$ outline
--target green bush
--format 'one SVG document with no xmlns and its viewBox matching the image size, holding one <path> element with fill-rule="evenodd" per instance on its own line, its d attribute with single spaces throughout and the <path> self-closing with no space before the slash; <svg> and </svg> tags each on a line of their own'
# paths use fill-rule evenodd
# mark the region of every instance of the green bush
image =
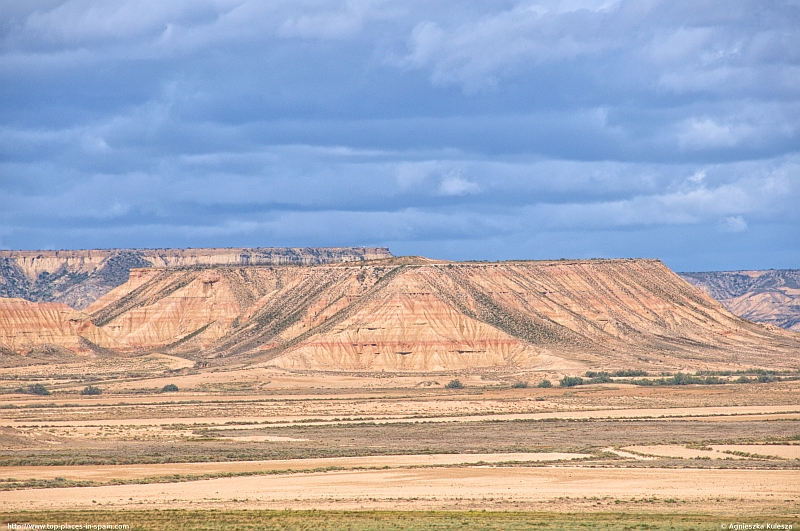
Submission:
<svg viewBox="0 0 800 531">
<path fill-rule="evenodd" d="M 463 383 L 458 380 L 459 379 L 455 379 L 448 382 L 445 386 L 445 388 L 450 389 L 461 389 L 464 387 Z"/>
<path fill-rule="evenodd" d="M 25 388 L 20 388 L 16 390 L 17 393 L 30 394 L 44 396 L 48 396 L 52 393 L 42 384 L 32 384 L 34 385 L 29 385 Z"/>
<path fill-rule="evenodd" d="M 581 377 L 576 377 L 564 376 L 560 381 L 559 385 L 562 387 L 571 387 L 576 386 L 583 385 L 584 381 Z"/>
<path fill-rule="evenodd" d="M 612 380 L 609 373 L 605 372 L 601 372 L 597 373 L 590 379 L 588 383 L 592 384 L 601 383 L 607 383 L 612 382 Z M 588 372 L 587 375 L 588 377 Z"/>
<path fill-rule="evenodd" d="M 768 373 L 764 373 L 766 374 L 759 374 L 758 378 L 758 382 L 763 383 L 767 383 L 771 382 L 775 380 L 774 374 Z"/>
<path fill-rule="evenodd" d="M 680 373 L 676 373 L 671 377 L 666 380 L 666 385 L 685 385 L 698 383 L 702 383 L 704 381 L 702 379 L 696 378 L 689 374 Z"/>
<path fill-rule="evenodd" d="M 102 390 L 99 388 L 95 386 L 90 385 L 86 387 L 81 391 L 82 396 L 83 395 L 98 395 L 102 394 Z"/>
<path fill-rule="evenodd" d="M 648 372 L 642 370 L 625 369 L 627 370 L 618 370 L 613 373 L 612 376 L 617 377 L 637 377 L 648 376 Z"/>
<path fill-rule="evenodd" d="M 528 387 L 528 383 L 523 381 L 519 381 L 512 384 L 512 388 L 522 389 Z"/>
<path fill-rule="evenodd" d="M 177 385 L 173 384 L 169 384 L 164 386 L 161 390 L 161 392 L 175 392 L 179 391 L 179 389 Z"/>
<path fill-rule="evenodd" d="M 746 376 L 742 375 L 735 381 L 738 383 L 750 383 L 751 380 Z"/>
<path fill-rule="evenodd" d="M 550 388 L 552 387 L 552 383 L 548 380 L 545 379 L 540 382 L 537 385 L 538 388 Z"/>
</svg>

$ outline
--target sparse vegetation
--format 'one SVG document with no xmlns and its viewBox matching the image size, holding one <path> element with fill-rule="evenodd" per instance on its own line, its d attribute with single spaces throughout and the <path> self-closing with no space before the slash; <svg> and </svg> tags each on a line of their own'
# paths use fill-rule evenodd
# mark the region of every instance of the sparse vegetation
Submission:
<svg viewBox="0 0 800 531">
<path fill-rule="evenodd" d="M 453 379 L 445 385 L 445 388 L 450 389 L 460 389 L 464 388 L 464 387 L 463 383 L 459 380 L 457 379 Z"/>
<path fill-rule="evenodd" d="M 643 370 L 637 369 L 627 369 L 623 370 L 618 370 L 613 372 L 611 376 L 618 377 L 635 377 L 648 376 L 648 372 Z"/>
<path fill-rule="evenodd" d="M 34 395 L 47 396 L 51 395 L 51 392 L 42 384 L 37 383 L 37 384 L 28 385 L 27 387 L 18 389 L 14 392 L 25 394 L 30 394 Z"/>
<path fill-rule="evenodd" d="M 610 512 L 581 512 L 473 511 L 393 511 L 371 510 L 347 511 L 293 510 L 190 510 L 183 509 L 143 510 L 19 511 L 2 513 L 3 522 L 120 522 L 129 524 L 132 530 L 169 531 L 179 529 L 183 531 L 204 530 L 230 531 L 264 529 L 338 531 L 344 529 L 355 531 L 373 531 L 396 529 L 412 531 L 431 530 L 450 531 L 470 529 L 490 529 L 498 531 L 527 531 L 531 529 L 550 531 L 574 528 L 603 531 L 640 529 L 654 531 L 683 531 L 718 528 L 720 517 L 715 514 L 657 514 L 655 507 L 648 513 L 625 514 L 609 507 Z M 640 500 L 613 500 L 613 504 L 678 503 L 673 499 L 644 498 Z M 793 522 L 784 518 L 773 518 L 768 521 Z M 612 503 L 611 499 L 603 499 L 604 503 Z"/>
<path fill-rule="evenodd" d="M 610 374 L 607 372 L 601 372 L 587 371 L 585 375 L 591 379 L 587 382 L 590 384 L 603 383 L 608 383 L 613 381 Z"/>
<path fill-rule="evenodd" d="M 161 392 L 175 392 L 179 391 L 179 389 L 177 385 L 173 384 L 166 384 L 161 390 Z"/>
<path fill-rule="evenodd" d="M 86 387 L 81 391 L 82 396 L 83 395 L 98 395 L 102 394 L 102 390 L 98 387 L 91 385 L 90 385 Z"/>
<path fill-rule="evenodd" d="M 576 386 L 583 385 L 584 381 L 581 377 L 564 376 L 559 383 L 560 387 L 572 387 Z"/>
<path fill-rule="evenodd" d="M 522 381 L 518 381 L 514 383 L 513 383 L 511 387 L 514 388 L 519 389 L 523 389 L 528 387 L 528 382 Z"/>
<path fill-rule="evenodd" d="M 538 388 L 551 388 L 552 386 L 552 384 L 550 380 L 545 379 L 540 382 L 537 385 Z"/>
</svg>

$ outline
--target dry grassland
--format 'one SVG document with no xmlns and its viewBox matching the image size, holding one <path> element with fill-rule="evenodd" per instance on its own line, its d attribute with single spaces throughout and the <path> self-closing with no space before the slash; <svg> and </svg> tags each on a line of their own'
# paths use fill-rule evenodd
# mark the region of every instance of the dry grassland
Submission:
<svg viewBox="0 0 800 531">
<path fill-rule="evenodd" d="M 765 522 L 788 525 L 794 520 L 774 517 L 764 520 L 740 515 L 664 514 L 612 512 L 608 513 L 586 512 L 567 513 L 562 512 L 430 511 L 334 511 L 204 510 L 134 510 L 122 512 L 98 510 L 62 511 L 0 513 L 0 523 L 64 523 L 77 522 L 93 525 L 130 525 L 130 530 L 175 531 L 204 530 L 210 531 L 289 530 L 350 531 L 406 530 L 413 531 L 429 530 L 446 531 L 462 530 L 527 531 L 532 529 L 550 531 L 579 528 L 594 531 L 624 530 L 631 531 L 637 529 L 660 531 L 695 531 L 699 529 L 720 529 L 721 525 Z"/>
<path fill-rule="evenodd" d="M 259 368 L 205 371 L 185 368 L 177 358 L 153 356 L 136 375 L 108 367 L 89 378 L 87 367 L 73 367 L 60 373 L 41 366 L 35 379 L 29 368 L 0 369 L 0 468 L 0 510 L 10 522 L 27 509 L 38 519 L 68 514 L 40 512 L 74 509 L 122 511 L 113 515 L 153 508 L 215 509 L 247 529 L 266 519 L 284 518 L 282 529 L 293 529 L 291 522 L 314 521 L 313 513 L 261 513 L 265 509 L 363 510 L 367 513 L 336 513 L 342 526 L 354 529 L 389 529 L 393 510 L 512 511 L 495 529 L 527 529 L 526 524 L 540 519 L 525 511 L 582 512 L 588 528 L 614 529 L 604 512 L 659 514 L 650 528 L 657 529 L 668 520 L 675 529 L 704 528 L 713 518 L 701 515 L 764 515 L 798 523 L 800 497 L 800 381 L 703 386 L 647 387 L 613 384 L 544 389 L 512 389 L 510 384 L 524 378 L 536 384 L 542 374 L 461 373 L 428 375 L 332 374 Z M 450 529 L 461 518 L 481 520 L 480 513 L 444 513 L 429 520 L 414 511 L 407 529 Z M 7 392 L 31 383 L 44 383 L 54 394 L 44 397 Z M 203 529 L 202 513 L 183 512 L 186 529 Z M 170 528 L 160 514 L 142 512 L 151 529 Z M 467 385 L 463 390 L 446 390 L 443 385 L 456 376 Z M 568 521 L 553 515 L 541 518 L 543 529 Z M 82 396 L 79 391 L 89 384 L 102 388 L 101 396 Z M 158 392 L 172 382 L 181 389 L 175 393 Z M 255 512 L 223 513 L 236 508 Z"/>
</svg>

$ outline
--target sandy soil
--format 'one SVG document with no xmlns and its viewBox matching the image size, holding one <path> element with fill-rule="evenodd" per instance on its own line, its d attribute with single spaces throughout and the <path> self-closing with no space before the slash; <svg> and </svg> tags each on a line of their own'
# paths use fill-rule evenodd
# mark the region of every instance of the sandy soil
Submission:
<svg viewBox="0 0 800 531">
<path fill-rule="evenodd" d="M 733 451 L 744 452 L 754 454 L 772 456 L 784 459 L 800 459 L 800 444 L 795 444 L 791 445 L 710 445 L 716 451 Z"/>
<path fill-rule="evenodd" d="M 711 450 L 690 448 L 680 445 L 636 445 L 625 447 L 621 450 L 663 457 L 671 457 L 687 459 L 699 458 L 722 459 L 744 459 L 744 457 L 724 452 L 742 452 L 785 459 L 800 459 L 800 445 L 794 445 L 710 445 Z"/>
<path fill-rule="evenodd" d="M 229 437 L 219 437 L 220 439 L 244 442 L 295 442 L 308 441 L 309 439 L 278 436 L 233 436 Z"/>
<path fill-rule="evenodd" d="M 586 454 L 550 452 L 542 453 L 470 454 L 400 455 L 364 457 L 354 457 L 236 462 L 156 464 L 138 465 L 66 466 L 13 466 L 0 468 L 0 477 L 20 480 L 35 479 L 53 479 L 57 477 L 73 480 L 87 480 L 105 482 L 116 479 L 123 480 L 172 475 L 197 475 L 270 471 L 309 470 L 331 467 L 352 468 L 401 468 L 425 466 L 474 464 L 478 463 L 537 462 L 580 459 L 591 456 Z"/>
<path fill-rule="evenodd" d="M 82 509 L 99 507 L 210 507 L 337 508 L 418 508 L 433 500 L 437 506 L 451 506 L 457 502 L 476 507 L 493 507 L 495 498 L 513 503 L 533 503 L 539 501 L 555 501 L 563 497 L 626 500 L 654 497 L 674 502 L 678 510 L 685 510 L 693 504 L 706 504 L 711 511 L 754 506 L 765 509 L 772 504 L 796 504 L 800 482 L 800 471 L 643 469 L 600 469 L 567 467 L 547 468 L 509 468 L 469 467 L 337 472 L 226 478 L 187 483 L 132 485 L 14 491 L 0 492 L 0 510 Z"/>
<path fill-rule="evenodd" d="M 603 449 L 603 451 L 614 454 L 621 457 L 628 459 L 632 459 L 644 461 L 654 460 L 654 457 L 645 456 L 634 453 L 618 450 L 612 447 L 608 447 Z"/>
<path fill-rule="evenodd" d="M 680 445 L 637 445 L 625 447 L 622 449 L 651 456 L 670 457 L 685 459 L 707 458 L 712 459 L 742 459 L 742 457 L 723 453 L 719 450 L 706 450 L 690 448 Z"/>
</svg>

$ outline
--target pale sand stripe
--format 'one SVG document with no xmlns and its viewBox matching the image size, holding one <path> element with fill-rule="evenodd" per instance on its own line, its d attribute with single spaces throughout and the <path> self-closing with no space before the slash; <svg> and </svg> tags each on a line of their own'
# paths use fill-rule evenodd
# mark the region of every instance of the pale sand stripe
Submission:
<svg viewBox="0 0 800 531">
<path fill-rule="evenodd" d="M 176 463 L 129 465 L 44 466 L 22 466 L 0 467 L 0 479 L 13 478 L 18 480 L 37 479 L 52 479 L 59 477 L 71 480 L 87 480 L 105 482 L 116 479 L 123 480 L 137 479 L 159 476 L 178 475 L 235 474 L 290 470 L 311 470 L 331 467 L 354 468 L 390 468 L 512 462 L 532 462 L 570 460 L 592 457 L 588 454 L 549 452 L 545 453 L 445 454 L 419 455 L 396 455 L 282 460 L 199 463 Z"/>
<path fill-rule="evenodd" d="M 770 503 L 797 498 L 800 472 L 795 470 L 635 469 L 604 469 L 568 467 L 519 468 L 470 467 L 466 468 L 435 468 L 356 471 L 224 478 L 186 483 L 154 484 L 8 491 L 0 492 L 0 510 L 25 510 L 128 507 L 133 508 L 162 507 L 168 508 L 229 506 L 238 499 L 237 508 L 272 507 L 280 508 L 326 506 L 335 499 L 337 507 L 378 505 L 386 500 L 411 499 L 433 500 L 462 499 L 466 500 L 499 499 L 522 501 L 552 500 L 561 497 L 591 497 L 638 498 L 655 496 L 661 499 L 695 500 L 716 497 L 737 499 L 737 504 Z M 398 500 L 394 506 L 403 506 Z"/>
</svg>

